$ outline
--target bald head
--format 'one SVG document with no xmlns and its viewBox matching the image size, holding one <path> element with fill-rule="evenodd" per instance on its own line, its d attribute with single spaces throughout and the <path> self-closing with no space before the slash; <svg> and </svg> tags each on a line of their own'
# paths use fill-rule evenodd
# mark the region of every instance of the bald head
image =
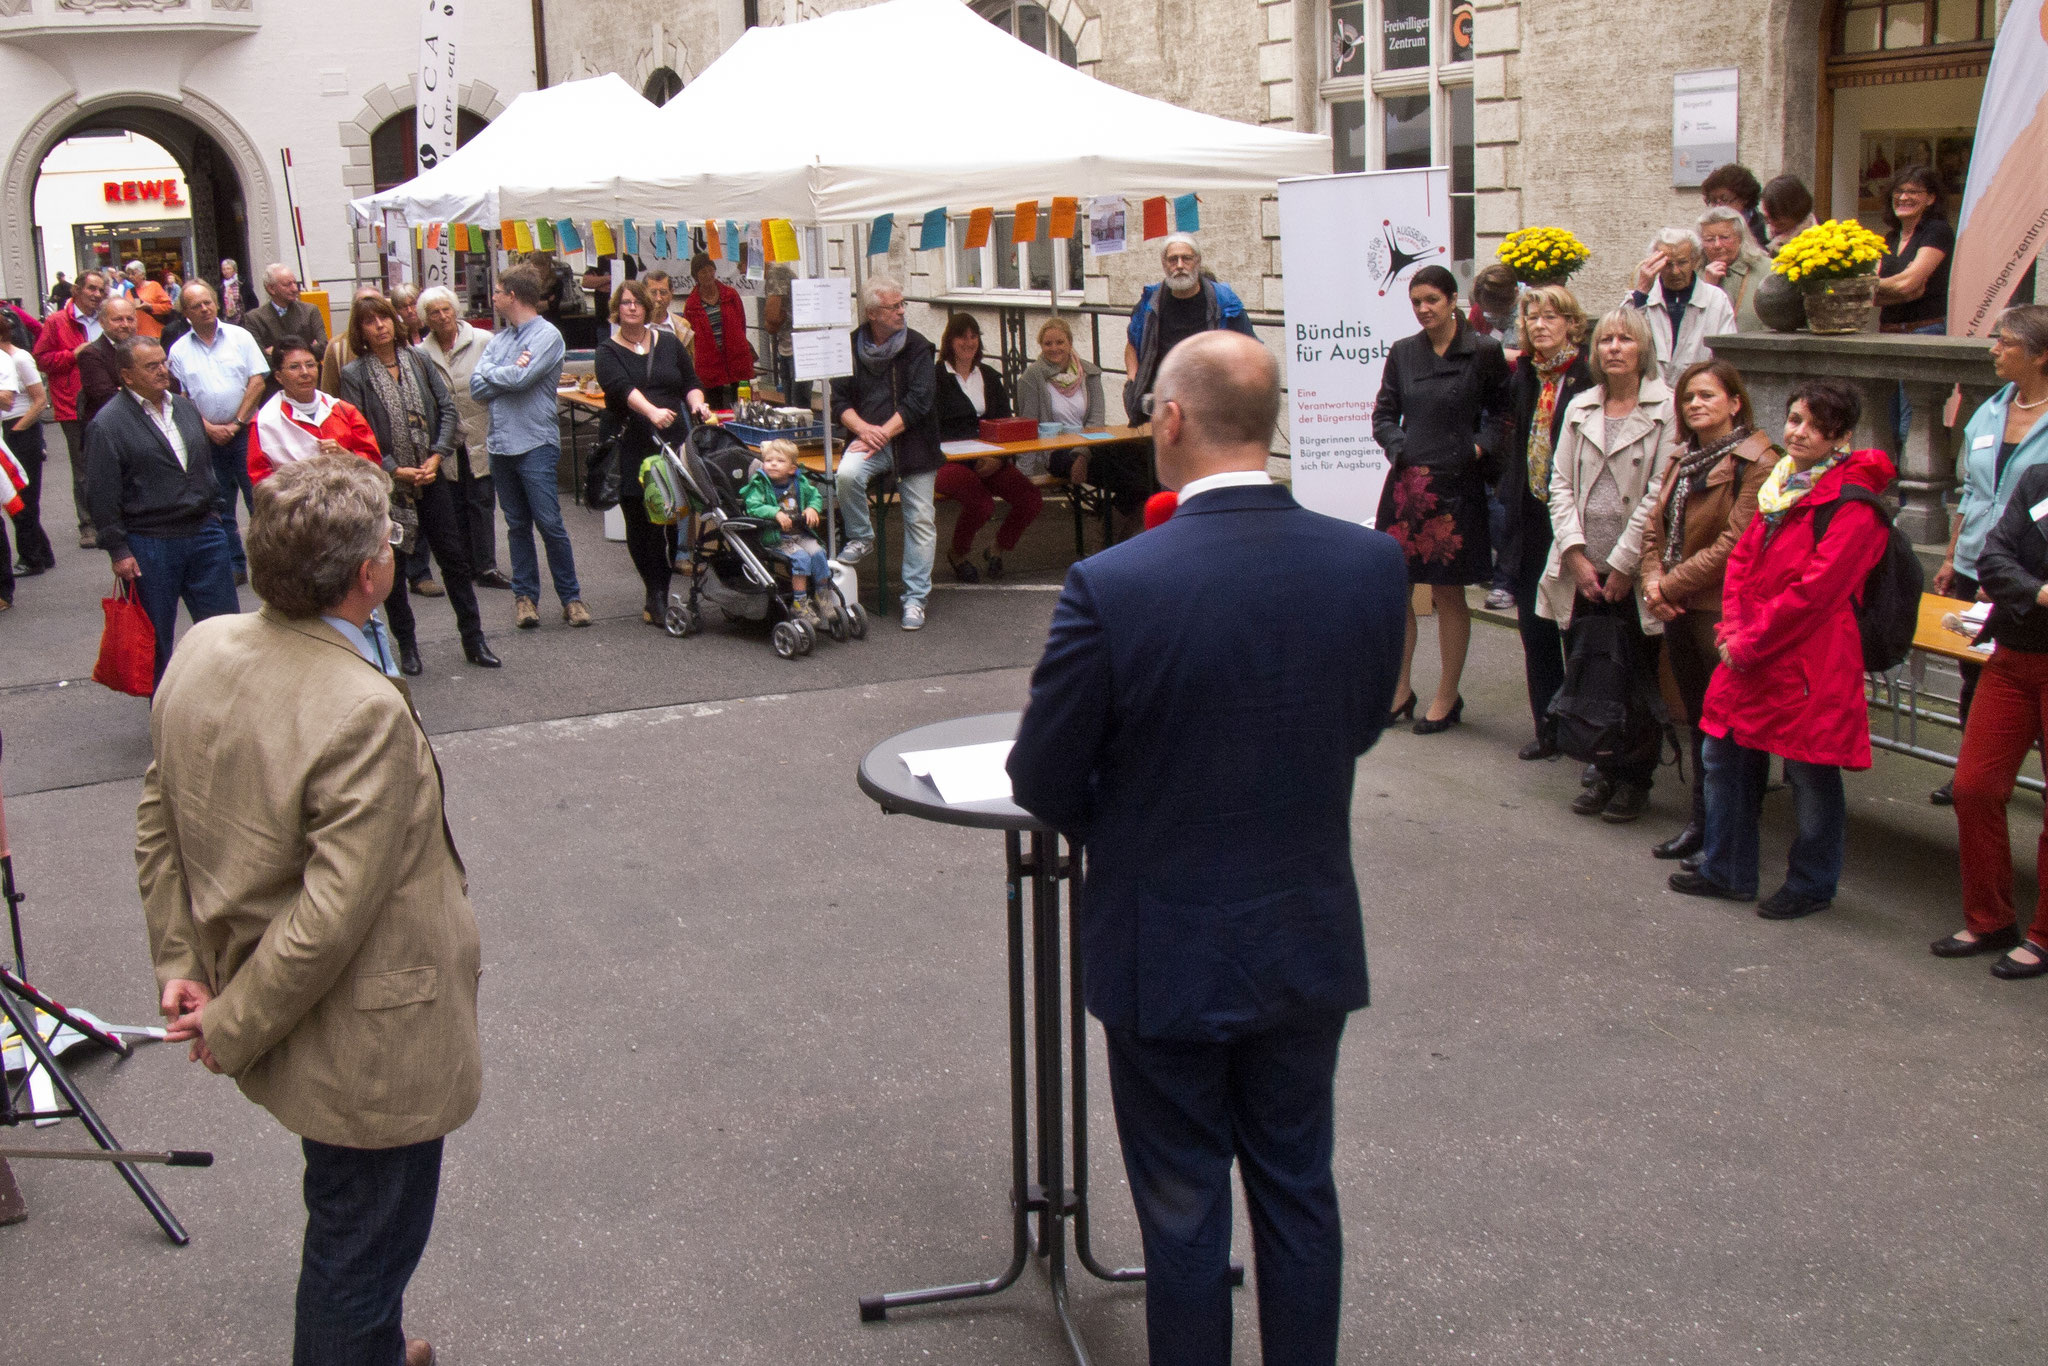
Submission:
<svg viewBox="0 0 2048 1366">
<path fill-rule="evenodd" d="M 113 297 L 105 300 L 99 307 L 98 320 L 104 332 L 118 345 L 133 335 L 136 327 L 137 309 L 132 299 L 125 297 Z"/>
<path fill-rule="evenodd" d="M 1153 425 L 1162 478 L 1173 488 L 1209 474 L 1242 469 L 1264 469 L 1280 407 L 1278 367 L 1267 349 L 1255 340 L 1230 330 L 1202 331 L 1173 348 L 1161 366 L 1154 388 Z"/>
</svg>

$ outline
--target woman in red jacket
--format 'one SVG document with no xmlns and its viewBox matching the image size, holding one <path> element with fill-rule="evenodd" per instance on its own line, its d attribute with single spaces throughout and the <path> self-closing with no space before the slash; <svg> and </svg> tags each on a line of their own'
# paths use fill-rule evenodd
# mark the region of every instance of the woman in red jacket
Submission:
<svg viewBox="0 0 2048 1366">
<path fill-rule="evenodd" d="M 1706 830 L 1699 871 L 1673 873 L 1668 884 L 1682 893 L 1744 901 L 1755 898 L 1759 874 L 1759 817 L 1772 755 L 1783 756 L 1796 801 L 1797 826 L 1785 884 L 1757 907 L 1766 919 L 1792 919 L 1829 908 L 1843 862 L 1847 816 L 1840 769 L 1866 769 L 1872 764 L 1861 643 L 1852 600 L 1887 547 L 1887 528 L 1871 505 L 1840 499 L 1850 483 L 1880 494 L 1896 477 L 1892 463 L 1880 450 L 1848 451 L 1845 442 L 1862 413 L 1856 390 L 1839 380 L 1813 380 L 1794 390 L 1784 430 L 1786 452 L 1758 493 L 1758 509 L 1728 558 L 1719 635 L 1721 661 L 1705 699 Z M 1816 516 L 1832 506 L 1824 534 L 1816 534 Z"/>
<path fill-rule="evenodd" d="M 736 400 L 736 386 L 752 382 L 757 358 L 747 336 L 747 321 L 743 302 L 736 289 L 718 282 L 715 265 L 708 255 L 699 251 L 691 260 L 691 273 L 695 286 L 685 300 L 684 317 L 694 335 L 694 363 L 708 403 L 715 408 L 730 408 Z"/>
<path fill-rule="evenodd" d="M 352 405 L 317 389 L 321 363 L 308 344 L 289 339 L 277 345 L 272 356 L 273 372 L 281 387 L 259 410 L 249 429 L 248 460 L 252 483 L 261 482 L 280 465 L 318 454 L 352 452 L 384 467 L 385 463 L 366 418 Z"/>
</svg>

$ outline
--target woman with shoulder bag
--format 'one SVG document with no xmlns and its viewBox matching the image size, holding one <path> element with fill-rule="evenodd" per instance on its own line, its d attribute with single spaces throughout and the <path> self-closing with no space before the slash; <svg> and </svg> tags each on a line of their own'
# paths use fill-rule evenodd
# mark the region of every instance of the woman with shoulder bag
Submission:
<svg viewBox="0 0 2048 1366">
<path fill-rule="evenodd" d="M 1461 675 L 1469 646 L 1471 619 L 1464 588 L 1492 580 L 1486 482 L 1503 457 L 1510 415 L 1509 370 L 1499 342 L 1477 334 L 1456 309 L 1457 282 L 1448 270 L 1432 264 L 1417 271 L 1408 284 L 1411 307 L 1423 330 L 1394 343 L 1388 354 L 1374 414 L 1374 436 L 1392 463 L 1375 521 L 1404 549 L 1410 583 L 1431 585 L 1442 665 L 1434 698 L 1412 728 L 1419 736 L 1444 732 L 1462 721 Z M 1390 721 L 1413 715 L 1417 697 L 1410 678 L 1418 631 L 1411 602 L 1398 689 Z"/>
<path fill-rule="evenodd" d="M 1636 600 L 1644 537 L 1655 496 L 1674 447 L 1674 406 L 1662 381 L 1650 326 L 1640 311 L 1625 306 L 1605 314 L 1591 336 L 1599 385 L 1568 405 L 1552 471 L 1549 507 L 1554 542 L 1539 591 L 1539 612 L 1566 632 L 1568 650 L 1582 624 L 1608 617 L 1618 625 L 1632 678 L 1639 684 L 1654 678 L 1660 621 Z M 1655 751 L 1601 762 L 1596 780 L 1584 786 L 1571 805 L 1573 812 L 1623 824 L 1641 816 L 1654 776 L 1657 755 Z"/>
<path fill-rule="evenodd" d="M 1679 377 L 1676 427 L 1681 442 L 1659 490 L 1645 534 L 1640 576 L 1645 604 L 1664 627 L 1664 649 L 1690 724 L 1692 765 L 1691 808 L 1688 823 L 1676 836 L 1652 847 L 1659 859 L 1686 859 L 1699 851 L 1705 826 L 1702 713 L 1706 691 L 1719 661 L 1718 643 L 1723 579 L 1730 552 L 1756 511 L 1758 493 L 1783 452 L 1754 427 L 1754 409 L 1739 372 L 1726 361 L 1696 362 Z"/>
<path fill-rule="evenodd" d="M 466 660 L 481 668 L 501 667 L 484 635 L 463 535 L 447 482 L 439 477 L 442 461 L 453 457 L 459 427 L 453 400 L 435 367 L 414 347 L 401 341 L 396 308 L 381 296 L 365 295 L 354 301 L 347 333 L 355 358 L 340 371 L 340 397 L 358 409 L 374 435 L 393 479 L 392 518 L 405 535 L 399 551 L 410 554 L 424 535 L 441 570 L 446 596 L 458 620 Z M 411 677 L 423 672 L 406 578 L 399 573 L 385 602 L 386 617 L 400 648 L 400 671 Z"/>
<path fill-rule="evenodd" d="M 642 622 L 659 626 L 664 622 L 673 571 L 666 528 L 648 521 L 642 494 L 641 466 L 663 440 L 678 442 L 686 436 L 685 410 L 705 422 L 715 420 L 690 357 L 675 335 L 652 328 L 657 306 L 643 282 L 630 279 L 615 289 L 609 308 L 615 331 L 596 348 L 595 372 L 606 399 L 607 419 L 617 432 L 613 456 L 618 462 L 621 512 L 625 522 L 628 551 L 645 587 Z"/>
</svg>

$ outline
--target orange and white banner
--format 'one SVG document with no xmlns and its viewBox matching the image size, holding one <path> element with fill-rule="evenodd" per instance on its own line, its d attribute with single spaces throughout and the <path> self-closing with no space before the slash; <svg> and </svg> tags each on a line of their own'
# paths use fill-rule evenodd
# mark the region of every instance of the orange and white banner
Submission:
<svg viewBox="0 0 2048 1366">
<path fill-rule="evenodd" d="M 2048 0 L 2014 0 L 1997 35 L 1981 105 L 1950 282 L 1948 330 L 1951 335 L 1985 336 L 2048 242 Z"/>
</svg>

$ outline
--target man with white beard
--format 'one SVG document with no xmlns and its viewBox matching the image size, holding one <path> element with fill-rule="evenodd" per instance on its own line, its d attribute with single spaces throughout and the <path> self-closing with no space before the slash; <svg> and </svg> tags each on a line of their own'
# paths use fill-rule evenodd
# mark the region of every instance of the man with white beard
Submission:
<svg viewBox="0 0 2048 1366">
<path fill-rule="evenodd" d="M 1232 288 L 1202 274 L 1200 249 L 1185 233 L 1167 237 L 1162 250 L 1163 282 L 1148 286 L 1132 314 L 1126 337 L 1124 404 L 1131 425 L 1142 425 L 1150 419 L 1146 405 L 1163 358 L 1181 341 L 1202 331 L 1228 329 L 1255 336 L 1241 301 Z"/>
</svg>

